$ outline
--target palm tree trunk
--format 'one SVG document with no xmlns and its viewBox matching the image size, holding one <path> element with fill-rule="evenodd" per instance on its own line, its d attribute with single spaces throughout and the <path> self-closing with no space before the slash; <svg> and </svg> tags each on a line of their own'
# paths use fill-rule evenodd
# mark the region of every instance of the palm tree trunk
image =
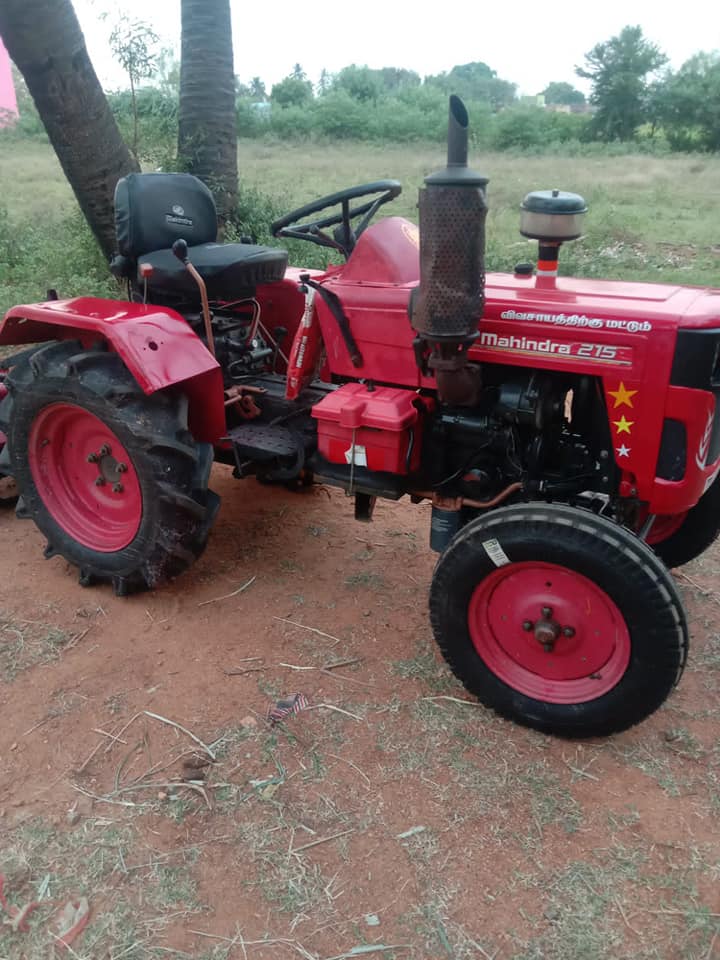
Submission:
<svg viewBox="0 0 720 960">
<path fill-rule="evenodd" d="M 121 136 L 89 57 L 82 32 L 70 0 L 0 0 L 0 33 L 11 56 L 24 78 L 61 165 L 83 212 L 103 252 L 109 257 L 115 250 L 113 210 L 114 190 L 118 179 L 138 168 Z"/>
<path fill-rule="evenodd" d="M 204 181 L 214 194 L 222 224 L 236 204 L 238 184 L 237 167 L 237 131 L 230 0 L 182 0 L 182 40 L 179 111 L 178 154 L 186 169 Z"/>
</svg>

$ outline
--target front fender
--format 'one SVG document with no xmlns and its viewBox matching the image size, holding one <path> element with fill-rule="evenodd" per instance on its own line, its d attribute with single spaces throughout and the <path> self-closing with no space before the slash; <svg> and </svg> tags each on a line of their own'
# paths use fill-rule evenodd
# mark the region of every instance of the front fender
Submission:
<svg viewBox="0 0 720 960">
<path fill-rule="evenodd" d="M 216 360 L 180 314 L 169 308 L 89 297 L 14 306 L 6 314 L 0 326 L 0 345 L 34 343 L 59 339 L 78 338 L 88 347 L 100 337 L 119 355 L 145 393 L 149 394 L 173 386 L 182 386 L 190 401 L 190 428 L 197 441 L 216 442 L 226 432 L 222 373 Z"/>
</svg>

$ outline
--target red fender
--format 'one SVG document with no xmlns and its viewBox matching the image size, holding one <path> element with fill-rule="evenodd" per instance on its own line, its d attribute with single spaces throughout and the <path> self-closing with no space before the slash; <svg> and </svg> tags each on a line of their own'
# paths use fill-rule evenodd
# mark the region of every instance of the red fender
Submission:
<svg viewBox="0 0 720 960">
<path fill-rule="evenodd" d="M 219 364 L 180 314 L 169 308 L 89 297 L 67 299 L 12 307 L 0 325 L 0 345 L 37 343 L 51 340 L 77 338 L 88 347 L 100 337 L 120 356 L 144 392 L 148 394 L 179 384 L 190 401 L 190 428 L 197 441 L 216 442 L 224 435 L 226 427 L 222 375 Z"/>
</svg>

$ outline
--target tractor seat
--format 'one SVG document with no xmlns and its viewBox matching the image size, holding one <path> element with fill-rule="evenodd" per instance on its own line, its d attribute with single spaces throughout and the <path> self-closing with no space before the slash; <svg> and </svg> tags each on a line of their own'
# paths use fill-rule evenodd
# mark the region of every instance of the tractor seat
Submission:
<svg viewBox="0 0 720 960">
<path fill-rule="evenodd" d="M 251 292 L 259 285 L 283 280 L 288 260 L 287 252 L 281 249 L 238 243 L 207 243 L 188 247 L 188 257 L 206 283 L 209 300 L 232 300 Z M 161 249 L 141 256 L 138 262 L 138 271 L 141 264 L 149 264 L 154 269 L 148 281 L 148 290 L 193 296 L 198 293 L 198 286 L 183 264 L 169 249 Z M 142 279 L 138 273 L 138 283 Z"/>
<path fill-rule="evenodd" d="M 149 264 L 153 269 L 147 283 L 150 293 L 194 298 L 199 296 L 197 285 L 182 263 L 172 253 L 172 245 L 179 237 L 187 241 L 189 258 L 205 282 L 210 300 L 229 300 L 251 295 L 257 285 L 282 281 L 287 266 L 288 252 L 279 248 L 240 243 L 217 243 L 217 214 L 212 194 L 200 180 L 189 174 L 130 174 L 118 182 L 115 193 L 115 223 L 119 254 L 113 264 L 113 273 L 128 277 L 139 285 L 143 282 L 139 272 L 141 264 Z"/>
</svg>

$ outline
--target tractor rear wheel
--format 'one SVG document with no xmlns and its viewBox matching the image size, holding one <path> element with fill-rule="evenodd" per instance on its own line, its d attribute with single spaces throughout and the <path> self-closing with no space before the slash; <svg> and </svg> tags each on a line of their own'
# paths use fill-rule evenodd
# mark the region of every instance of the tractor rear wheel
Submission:
<svg viewBox="0 0 720 960">
<path fill-rule="evenodd" d="M 15 365 L 6 378 L 8 394 L 0 406 L 0 424 L 8 437 L 9 468 L 21 495 L 19 514 L 32 519 L 47 538 L 46 556 L 60 555 L 80 568 L 81 584 L 110 580 L 119 595 L 150 587 L 187 569 L 204 549 L 220 500 L 207 487 L 213 457 L 211 445 L 195 443 L 188 429 L 186 397 L 178 392 L 163 392 L 146 397 L 117 354 L 99 350 L 84 350 L 79 342 L 50 343 Z"/>
<path fill-rule="evenodd" d="M 554 504 L 505 507 L 471 522 L 458 533 L 437 564 L 430 592 L 431 624 L 442 653 L 461 682 L 488 707 L 513 720 L 548 733 L 570 737 L 602 736 L 626 729 L 644 719 L 662 704 L 681 675 L 687 654 L 688 636 L 682 603 L 668 571 L 651 551 L 627 530 L 589 512 Z"/>
<path fill-rule="evenodd" d="M 646 541 L 669 568 L 679 567 L 695 559 L 703 553 L 713 544 L 720 534 L 720 480 L 716 480 L 693 508 L 683 513 L 670 516 L 657 516 L 649 532 Z"/>
</svg>

